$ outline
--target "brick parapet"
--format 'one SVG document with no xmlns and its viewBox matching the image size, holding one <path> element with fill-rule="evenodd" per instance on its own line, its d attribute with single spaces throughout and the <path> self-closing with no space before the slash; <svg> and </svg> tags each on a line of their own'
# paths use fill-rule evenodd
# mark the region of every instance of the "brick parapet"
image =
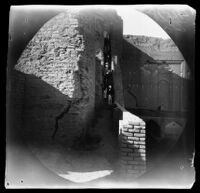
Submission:
<svg viewBox="0 0 200 193">
<path fill-rule="evenodd" d="M 123 119 L 119 121 L 119 137 L 120 155 L 121 175 L 123 175 L 123 177 L 132 178 L 136 178 L 140 176 L 146 172 L 146 140 L 145 127 L 145 123 L 143 120 L 136 116 L 124 110 L 123 115 Z"/>
</svg>

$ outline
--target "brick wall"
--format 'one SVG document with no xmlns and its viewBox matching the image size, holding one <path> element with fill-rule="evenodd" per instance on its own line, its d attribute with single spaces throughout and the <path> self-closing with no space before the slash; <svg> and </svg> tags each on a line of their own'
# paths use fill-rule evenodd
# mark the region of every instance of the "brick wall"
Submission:
<svg viewBox="0 0 200 193">
<path fill-rule="evenodd" d="M 123 47 L 123 65 L 121 66 L 123 75 L 124 94 L 125 100 L 125 106 L 128 108 L 139 108 L 152 109 L 156 110 L 161 105 L 162 110 L 171 111 L 186 111 L 188 108 L 187 100 L 188 102 L 188 92 L 189 74 L 184 72 L 189 72 L 188 66 L 185 62 L 183 57 L 177 47 L 171 39 L 163 40 L 159 38 L 148 37 L 142 36 L 131 36 L 126 35 L 128 36 L 124 36 Z M 162 63 L 158 64 L 158 60 L 168 61 L 168 63 Z M 173 65 L 173 60 L 180 61 Z"/>
<path fill-rule="evenodd" d="M 146 130 L 145 123 L 143 120 L 127 111 L 123 107 L 118 104 L 117 103 L 117 107 L 115 110 L 114 117 L 118 117 L 119 123 L 119 131 L 118 135 L 120 151 L 120 174 L 124 178 L 135 178 L 139 177 L 146 172 Z"/>
<path fill-rule="evenodd" d="M 47 22 L 42 27 L 28 44 L 19 59 L 15 67 L 14 71 L 19 72 L 25 76 L 24 87 L 24 100 L 19 99 L 21 104 L 24 106 L 23 112 L 19 112 L 23 115 L 24 125 L 24 135 L 28 138 L 33 139 L 50 140 L 52 134 L 55 126 L 55 117 L 59 115 L 69 105 L 69 101 L 75 101 L 69 111 L 59 122 L 59 129 L 55 138 L 62 142 L 67 142 L 72 143 L 74 137 L 79 135 L 84 129 L 89 127 L 94 115 L 95 100 L 103 100 L 95 98 L 96 83 L 100 88 L 101 82 L 101 78 L 94 76 L 101 76 L 101 73 L 96 73 L 96 65 L 101 64 L 102 57 L 99 63 L 95 64 L 97 53 L 103 50 L 104 39 L 103 35 L 104 31 L 110 31 L 112 22 L 114 25 L 112 33 L 113 53 L 120 58 L 121 50 L 118 50 L 119 44 L 115 43 L 122 38 L 122 22 L 115 12 L 91 10 L 75 10 L 71 9 L 58 15 Z M 122 88 L 121 78 L 116 76 L 120 73 L 119 63 L 116 63 L 115 81 L 120 83 L 116 86 L 116 96 L 120 96 L 118 101 L 123 103 Z M 16 76 L 16 83 L 19 80 Z"/>
</svg>

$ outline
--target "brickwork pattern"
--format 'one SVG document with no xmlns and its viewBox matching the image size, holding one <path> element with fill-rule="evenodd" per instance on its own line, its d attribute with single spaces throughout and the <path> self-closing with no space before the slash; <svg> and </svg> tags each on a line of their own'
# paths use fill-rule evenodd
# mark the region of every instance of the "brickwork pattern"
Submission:
<svg viewBox="0 0 200 193">
<path fill-rule="evenodd" d="M 127 112 L 125 112 L 129 114 L 129 117 L 123 116 L 123 120 L 119 120 L 119 133 L 120 155 L 121 173 L 126 179 L 126 177 L 131 178 L 135 178 L 139 177 L 146 172 L 146 137 L 145 122 L 139 118 Z"/>
<path fill-rule="evenodd" d="M 26 76 L 24 92 L 24 99 L 19 102 L 25 106 L 22 114 L 25 122 L 24 126 L 28 133 L 35 133 L 36 138 L 42 135 L 50 139 L 55 123 L 55 117 L 60 113 L 69 105 L 69 100 L 77 102 L 70 108 L 69 113 L 62 118 L 59 123 L 59 129 L 57 138 L 67 141 L 71 141 L 76 136 L 80 134 L 83 129 L 89 127 L 91 121 L 94 115 L 95 100 L 95 84 L 100 87 L 101 79 L 94 76 L 101 76 L 100 72 L 95 74 L 95 58 L 98 51 L 103 50 L 104 38 L 104 31 L 110 31 L 111 24 L 113 24 L 113 53 L 120 58 L 121 50 L 117 48 L 123 46 L 115 43 L 122 38 L 122 22 L 115 12 L 105 11 L 71 9 L 56 16 L 43 25 L 26 47 L 15 66 L 15 70 L 22 73 Z M 115 72 L 115 81 L 119 82 L 116 87 L 116 94 L 121 101 L 118 102 L 123 103 L 122 88 L 122 82 L 117 75 L 121 73 L 119 66 Z"/>
<path fill-rule="evenodd" d="M 177 47 L 171 39 L 167 39 L 165 40 L 157 38 L 152 37 L 138 36 L 125 35 L 123 45 L 123 67 L 122 65 L 123 78 L 125 105 L 128 108 L 134 108 L 137 106 L 144 109 L 156 109 L 161 105 L 161 110 L 172 111 L 183 111 L 187 110 L 187 100 L 188 87 L 187 70 L 189 74 L 188 66 L 180 52 Z M 174 59 L 178 63 L 172 64 Z M 167 63 L 158 62 L 158 61 L 162 60 Z"/>
</svg>

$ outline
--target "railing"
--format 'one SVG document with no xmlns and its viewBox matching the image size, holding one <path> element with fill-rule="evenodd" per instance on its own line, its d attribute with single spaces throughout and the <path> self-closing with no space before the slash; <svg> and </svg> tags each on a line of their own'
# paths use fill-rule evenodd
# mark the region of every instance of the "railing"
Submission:
<svg viewBox="0 0 200 193">
<path fill-rule="evenodd" d="M 124 107 L 117 102 L 115 101 L 114 103 L 117 107 L 119 109 L 123 112 L 127 111 Z"/>
</svg>

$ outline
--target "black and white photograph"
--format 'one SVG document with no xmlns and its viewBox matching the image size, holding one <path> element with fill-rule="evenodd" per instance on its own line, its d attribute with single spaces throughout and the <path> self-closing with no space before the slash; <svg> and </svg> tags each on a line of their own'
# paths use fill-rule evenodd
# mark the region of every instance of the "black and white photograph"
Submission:
<svg viewBox="0 0 200 193">
<path fill-rule="evenodd" d="M 8 46 L 6 74 L 6 143 L 5 176 L 4 185 L 6 189 L 123 189 L 191 189 L 195 182 L 195 99 L 194 95 L 195 41 L 195 31 L 196 9 L 186 4 L 132 4 L 128 5 L 11 5 L 9 11 Z"/>
</svg>

